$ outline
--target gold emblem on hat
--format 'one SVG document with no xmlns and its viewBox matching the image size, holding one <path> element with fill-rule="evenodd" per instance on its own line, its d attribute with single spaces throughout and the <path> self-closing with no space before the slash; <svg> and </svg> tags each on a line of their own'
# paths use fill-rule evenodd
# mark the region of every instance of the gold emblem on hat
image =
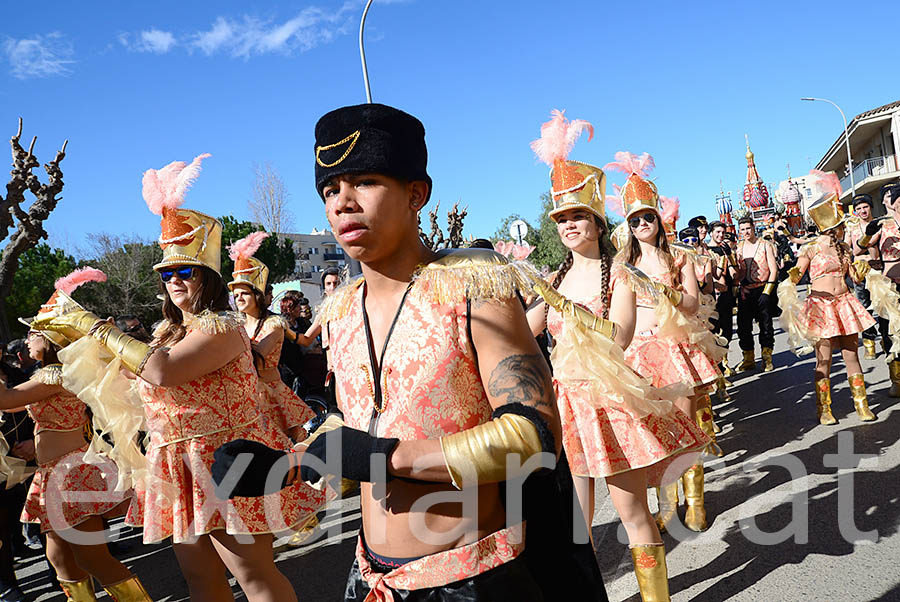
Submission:
<svg viewBox="0 0 900 602">
<path fill-rule="evenodd" d="M 336 143 L 328 145 L 316 147 L 316 161 L 321 167 L 328 168 L 334 167 L 344 161 L 353 149 L 359 138 L 360 134 L 360 130 L 357 130 L 352 133 L 340 141 Z M 331 163 L 324 163 L 320 157 L 320 152 L 330 150 L 349 143 L 349 145 L 340 158 Z"/>
</svg>

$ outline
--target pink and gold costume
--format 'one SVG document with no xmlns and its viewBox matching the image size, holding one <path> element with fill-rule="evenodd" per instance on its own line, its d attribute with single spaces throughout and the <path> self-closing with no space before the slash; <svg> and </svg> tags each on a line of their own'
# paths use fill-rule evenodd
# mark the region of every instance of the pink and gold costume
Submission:
<svg viewBox="0 0 900 602">
<path fill-rule="evenodd" d="M 695 388 L 715 382 L 721 374 L 715 362 L 703 350 L 699 345 L 693 342 L 666 336 L 658 336 L 658 330 L 636 332 L 630 344 L 625 351 L 625 359 L 633 369 L 640 374 L 651 379 L 653 385 L 662 388 L 680 382 Z M 653 280 L 671 287 L 676 287 L 674 275 L 670 272 L 648 275 Z M 637 291 L 637 307 L 654 308 L 657 302 L 641 291 Z M 677 256 L 675 269 L 679 270 L 686 257 L 682 254 Z"/>
<path fill-rule="evenodd" d="M 214 487 L 210 474 L 214 450 L 227 441 L 243 438 L 286 449 L 291 445 L 275 426 L 263 420 L 257 402 L 257 380 L 249 340 L 243 330 L 242 321 L 230 314 L 217 315 L 206 312 L 187 324 L 188 332 L 196 329 L 218 333 L 224 329 L 240 329 L 245 343 L 244 351 L 224 366 L 182 385 L 164 388 L 140 380 L 140 393 L 144 404 L 150 441 L 147 457 L 149 475 L 143 487 L 136 487 L 138 507 L 131 506 L 128 522 L 144 528 L 144 542 L 153 543 L 172 536 L 174 544 L 188 541 L 194 536 L 221 529 L 230 534 L 259 534 L 294 530 L 325 503 L 324 494 L 313 489 L 300 480 L 277 493 L 257 498 L 236 497 L 228 501 L 219 500 L 213 493 Z"/>
<path fill-rule="evenodd" d="M 455 291 L 457 299 L 449 303 L 439 303 L 425 283 L 414 280 L 403 300 L 380 359 L 380 371 L 376 369 L 370 354 L 368 330 L 363 309 L 365 285 L 360 279 L 333 292 L 320 313 L 328 337 L 330 369 L 334 372 L 338 404 L 347 426 L 368 432 L 377 437 L 392 437 L 404 440 L 434 439 L 466 430 L 489 421 L 493 410 L 483 386 L 469 334 L 469 308 L 462 288 Z M 360 542 L 356 555 L 360 571 L 372 589 L 366 600 L 392 600 L 382 584 L 412 589 L 433 587 L 480 574 L 514 559 L 523 547 L 507 545 L 505 530 L 493 534 L 474 544 L 422 557 L 387 574 L 371 574 Z M 442 567 L 432 574 L 421 571 Z"/>
<path fill-rule="evenodd" d="M 619 404 L 611 403 L 597 408 L 589 381 L 579 383 L 568 381 L 564 384 L 554 378 L 554 384 L 563 432 L 563 443 L 573 475 L 601 478 L 637 468 L 651 467 L 648 483 L 655 486 L 661 483 L 667 470 L 674 460 L 686 452 L 700 450 L 706 443 L 706 438 L 695 424 L 682 412 L 673 406 L 670 412 L 662 414 L 651 413 L 641 416 L 629 412 Z M 559 312 L 552 308 L 548 311 L 547 326 L 554 338 L 559 339 L 565 326 L 564 319 Z M 599 295 L 587 300 L 573 300 L 597 315 L 602 315 L 607 300 Z M 697 454 L 685 454 L 683 467 L 672 471 L 667 481 L 676 480 Z M 614 274 L 610 288 L 620 281 Z"/>
<path fill-rule="evenodd" d="M 287 433 L 290 428 L 301 426 L 316 415 L 282 380 L 277 368 L 283 343 L 283 338 L 263 359 L 263 365 L 259 367 L 259 385 L 262 409 L 267 418 L 283 433 Z M 268 316 L 253 341 L 258 342 L 277 329 L 284 330 L 287 326 L 283 318 L 279 316 Z"/>
<path fill-rule="evenodd" d="M 98 464 L 85 463 L 84 457 L 87 446 L 86 442 L 83 447 L 40 465 L 34 475 L 20 520 L 26 523 L 39 523 L 42 533 L 51 530 L 60 530 L 80 524 L 92 516 L 106 515 L 131 496 L 131 492 L 114 492 L 117 479 L 116 465 L 111 460 Z M 69 392 L 61 392 L 28 406 L 27 410 L 35 424 L 35 435 L 47 431 L 83 431 L 88 423 L 85 404 Z M 40 369 L 31 378 L 49 385 L 61 385 L 61 365 L 53 365 Z M 96 494 L 95 499 L 84 500 L 92 493 Z M 68 491 L 74 495 L 67 496 Z"/>
<path fill-rule="evenodd" d="M 805 300 L 799 319 L 801 324 L 813 338 L 828 338 L 860 333 L 875 324 L 874 319 L 850 290 L 837 295 L 831 295 L 810 291 Z M 801 255 L 809 258 L 809 274 L 811 282 L 829 276 L 843 278 L 847 267 L 837 256 L 818 251 L 818 244 L 810 244 Z"/>
</svg>

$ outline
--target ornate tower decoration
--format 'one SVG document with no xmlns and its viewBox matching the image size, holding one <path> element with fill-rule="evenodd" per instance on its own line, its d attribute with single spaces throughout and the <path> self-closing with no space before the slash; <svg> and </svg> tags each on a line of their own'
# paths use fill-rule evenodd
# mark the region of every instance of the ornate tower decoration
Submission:
<svg viewBox="0 0 900 602">
<path fill-rule="evenodd" d="M 721 179 L 720 182 L 720 192 L 716 197 L 716 206 L 719 216 L 719 220 L 726 224 L 726 230 L 731 232 L 735 231 L 731 215 L 733 208 L 731 196 L 730 192 L 726 194 L 723 187 Z"/>
<path fill-rule="evenodd" d="M 759 175 L 755 164 L 753 152 L 750 149 L 748 137 L 745 133 L 745 139 L 747 147 L 746 160 L 747 158 L 747 179 L 744 187 L 743 198 L 745 205 L 752 211 L 769 207 L 769 192 Z"/>
<path fill-rule="evenodd" d="M 797 232 L 803 221 L 801 205 L 802 199 L 802 195 L 797 184 L 792 181 L 790 174 L 790 164 L 787 165 L 788 173 L 788 186 L 781 199 L 785 207 L 785 214 L 788 225 L 792 231 Z"/>
</svg>

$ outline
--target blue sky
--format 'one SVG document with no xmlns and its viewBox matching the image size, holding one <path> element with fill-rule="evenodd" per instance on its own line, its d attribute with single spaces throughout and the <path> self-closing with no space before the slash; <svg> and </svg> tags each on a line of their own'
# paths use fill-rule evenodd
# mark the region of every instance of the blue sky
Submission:
<svg viewBox="0 0 900 602">
<path fill-rule="evenodd" d="M 851 27 L 853 18 L 897 26 L 900 4 L 886 3 L 861 14 L 844 2 L 697 3 L 501 2 L 414 0 L 375 3 L 367 19 L 367 49 L 374 100 L 402 108 L 421 118 L 426 128 L 435 201 L 441 200 L 442 213 L 458 200 L 468 207 L 466 234 L 488 236 L 510 212 L 536 219 L 539 195 L 548 188 L 547 169 L 535 159 L 528 145 L 554 107 L 595 124 L 595 139 L 577 142 L 572 158 L 603 166 L 618 149 L 652 153 L 656 161 L 655 178 L 662 194 L 681 198 L 683 219 L 700 212 L 712 216 L 720 179 L 737 200 L 746 174 L 744 134 L 748 133 L 761 175 L 768 183 L 784 179 L 788 162 L 796 176 L 808 172 L 841 132 L 840 115 L 829 104 L 800 102 L 802 95 L 830 98 L 851 116 L 898 99 L 896 34 L 879 35 L 875 26 Z M 47 162 L 65 138 L 69 139 L 63 199 L 47 224 L 52 243 L 76 253 L 97 231 L 157 237 L 159 220 L 148 212 L 140 195 L 142 171 L 205 152 L 212 153 L 185 206 L 247 220 L 253 163 L 270 161 L 281 173 L 290 192 L 297 232 L 327 225 L 313 185 L 313 127 L 317 118 L 331 108 L 365 101 L 356 38 L 362 0 L 307 0 L 277 3 L 214 2 L 111 3 L 3 3 L 0 7 L 0 138 L 14 134 L 18 115 L 25 119 L 24 139 L 37 134 L 36 154 Z"/>
</svg>

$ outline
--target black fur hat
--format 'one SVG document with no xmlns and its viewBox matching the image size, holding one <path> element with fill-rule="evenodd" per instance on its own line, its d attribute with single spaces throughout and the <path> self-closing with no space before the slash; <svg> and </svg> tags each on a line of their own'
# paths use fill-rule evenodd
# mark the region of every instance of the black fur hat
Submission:
<svg viewBox="0 0 900 602">
<path fill-rule="evenodd" d="M 326 182 L 333 177 L 346 174 L 370 173 L 381 174 L 409 181 L 426 181 L 429 187 L 428 194 L 430 198 L 432 181 L 427 172 L 427 152 L 424 126 L 417 118 L 396 108 L 380 104 L 372 103 L 343 107 L 330 112 L 321 117 L 315 127 L 315 177 L 317 190 L 321 196 Z"/>
<path fill-rule="evenodd" d="M 707 217 L 700 215 L 702 216 L 697 216 L 690 219 L 688 223 L 689 227 L 697 228 L 700 226 L 707 226 Z"/>
</svg>

